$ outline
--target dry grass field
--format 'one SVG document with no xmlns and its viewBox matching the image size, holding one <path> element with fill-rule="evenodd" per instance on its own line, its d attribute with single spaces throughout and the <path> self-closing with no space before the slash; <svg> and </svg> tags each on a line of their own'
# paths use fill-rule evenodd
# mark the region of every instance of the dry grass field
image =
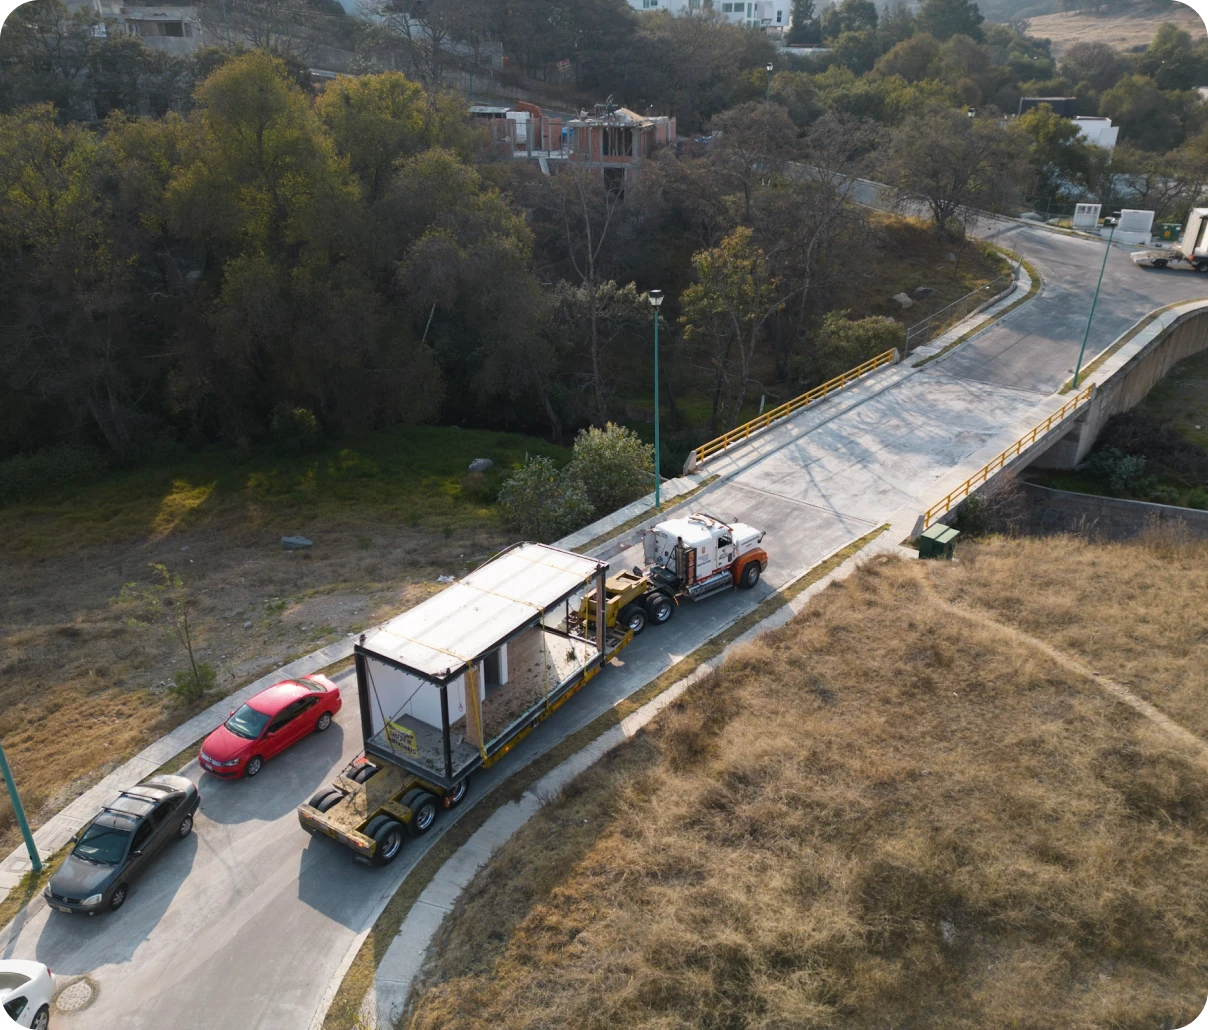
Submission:
<svg viewBox="0 0 1208 1030">
<path fill-rule="evenodd" d="M 826 592 L 792 623 L 739 653 L 665 712 L 654 726 L 570 785 L 484 867 L 438 935 L 414 1009 L 403 1025 L 420 1030 L 775 1028 L 1173 1028 L 1190 1023 L 1208 991 L 1208 764 L 1205 747 L 1177 739 L 1034 646 L 1019 631 L 1061 646 L 1191 722 L 1208 658 L 1207 545 L 1156 537 L 1137 544 L 1100 546 L 1063 538 L 966 544 L 956 564 L 878 560 Z"/>
<path fill-rule="evenodd" d="M 1149 45 L 1162 22 L 1171 22 L 1191 34 L 1194 40 L 1203 40 L 1207 32 L 1204 20 L 1195 11 L 1179 2 L 1159 8 L 1140 0 L 1124 12 L 1100 15 L 1089 13 L 1057 13 L 1029 18 L 1027 31 L 1031 36 L 1052 41 L 1052 54 L 1059 59 L 1071 45 L 1080 42 L 1101 42 L 1121 51 Z"/>
</svg>

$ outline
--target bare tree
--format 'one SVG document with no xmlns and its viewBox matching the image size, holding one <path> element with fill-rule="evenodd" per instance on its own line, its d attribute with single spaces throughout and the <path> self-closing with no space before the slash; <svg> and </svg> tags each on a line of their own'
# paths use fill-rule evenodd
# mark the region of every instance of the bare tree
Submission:
<svg viewBox="0 0 1208 1030">
<path fill-rule="evenodd" d="M 405 56 L 411 75 L 430 88 L 440 86 L 446 66 L 451 57 L 450 49 L 463 18 L 456 0 L 362 0 L 360 7 L 362 13 L 377 22 L 379 30 L 370 44 L 379 54 L 397 47 Z"/>
</svg>

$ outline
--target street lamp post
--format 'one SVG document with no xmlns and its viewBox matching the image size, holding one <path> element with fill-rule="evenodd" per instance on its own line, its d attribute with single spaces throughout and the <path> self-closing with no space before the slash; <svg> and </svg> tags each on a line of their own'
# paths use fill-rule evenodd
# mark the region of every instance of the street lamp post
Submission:
<svg viewBox="0 0 1208 1030">
<path fill-rule="evenodd" d="M 766 102 L 770 103 L 770 88 L 772 79 L 773 65 L 770 61 L 766 66 L 767 76 L 767 91 L 765 101 Z"/>
<path fill-rule="evenodd" d="M 7 787 L 10 799 L 17 822 L 25 842 L 34 872 L 41 872 L 42 866 L 25 814 L 2 745 L 0 745 L 0 771 Z"/>
<path fill-rule="evenodd" d="M 659 310 L 664 298 L 663 291 L 658 289 L 649 291 L 648 297 L 654 312 L 654 448 L 655 452 L 654 469 L 654 502 L 657 510 L 660 506 L 661 473 L 660 448 L 660 434 L 659 379 L 659 351 L 658 346 Z"/>
<path fill-rule="evenodd" d="M 1076 390 L 1079 384 L 1081 367 L 1102 282 L 1117 220 L 1113 218 L 1105 218 L 1105 225 L 1110 225 L 1109 238 L 1105 250 L 1100 272 L 1089 315 L 1072 382 L 1072 389 Z"/>
</svg>

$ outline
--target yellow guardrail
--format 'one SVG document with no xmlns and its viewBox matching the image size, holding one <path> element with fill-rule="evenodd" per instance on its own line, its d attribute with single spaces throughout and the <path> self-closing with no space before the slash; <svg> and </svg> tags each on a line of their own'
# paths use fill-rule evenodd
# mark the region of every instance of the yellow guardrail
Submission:
<svg viewBox="0 0 1208 1030">
<path fill-rule="evenodd" d="M 991 475 L 1003 468 L 1009 461 L 1018 456 L 1038 439 L 1064 420 L 1093 395 L 1095 384 L 1091 384 L 1051 415 L 972 475 L 963 483 L 924 513 L 922 529 L 928 528 L 935 519 L 951 510 L 954 504 L 964 500 L 974 488 L 988 481 Z"/>
<path fill-rule="evenodd" d="M 698 466 L 712 456 L 727 449 L 730 445 L 749 438 L 752 432 L 767 427 L 777 420 L 784 418 L 815 401 L 821 399 L 880 367 L 898 361 L 898 351 L 894 349 L 877 356 L 823 384 L 770 410 L 750 421 L 695 449 L 695 461 Z"/>
</svg>

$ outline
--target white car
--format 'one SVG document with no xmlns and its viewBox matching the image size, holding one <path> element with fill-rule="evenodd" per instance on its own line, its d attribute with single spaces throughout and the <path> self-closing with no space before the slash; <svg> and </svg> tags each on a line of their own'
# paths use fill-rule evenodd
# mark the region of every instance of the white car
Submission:
<svg viewBox="0 0 1208 1030">
<path fill-rule="evenodd" d="M 36 1030 L 48 1030 L 50 1019 L 50 1004 L 55 991 L 53 975 L 46 965 L 35 961 L 0 960 L 0 1009 L 3 1013 L 0 1017 L 0 1030 L 9 1030 L 14 1027 L 29 1028 Z"/>
</svg>

